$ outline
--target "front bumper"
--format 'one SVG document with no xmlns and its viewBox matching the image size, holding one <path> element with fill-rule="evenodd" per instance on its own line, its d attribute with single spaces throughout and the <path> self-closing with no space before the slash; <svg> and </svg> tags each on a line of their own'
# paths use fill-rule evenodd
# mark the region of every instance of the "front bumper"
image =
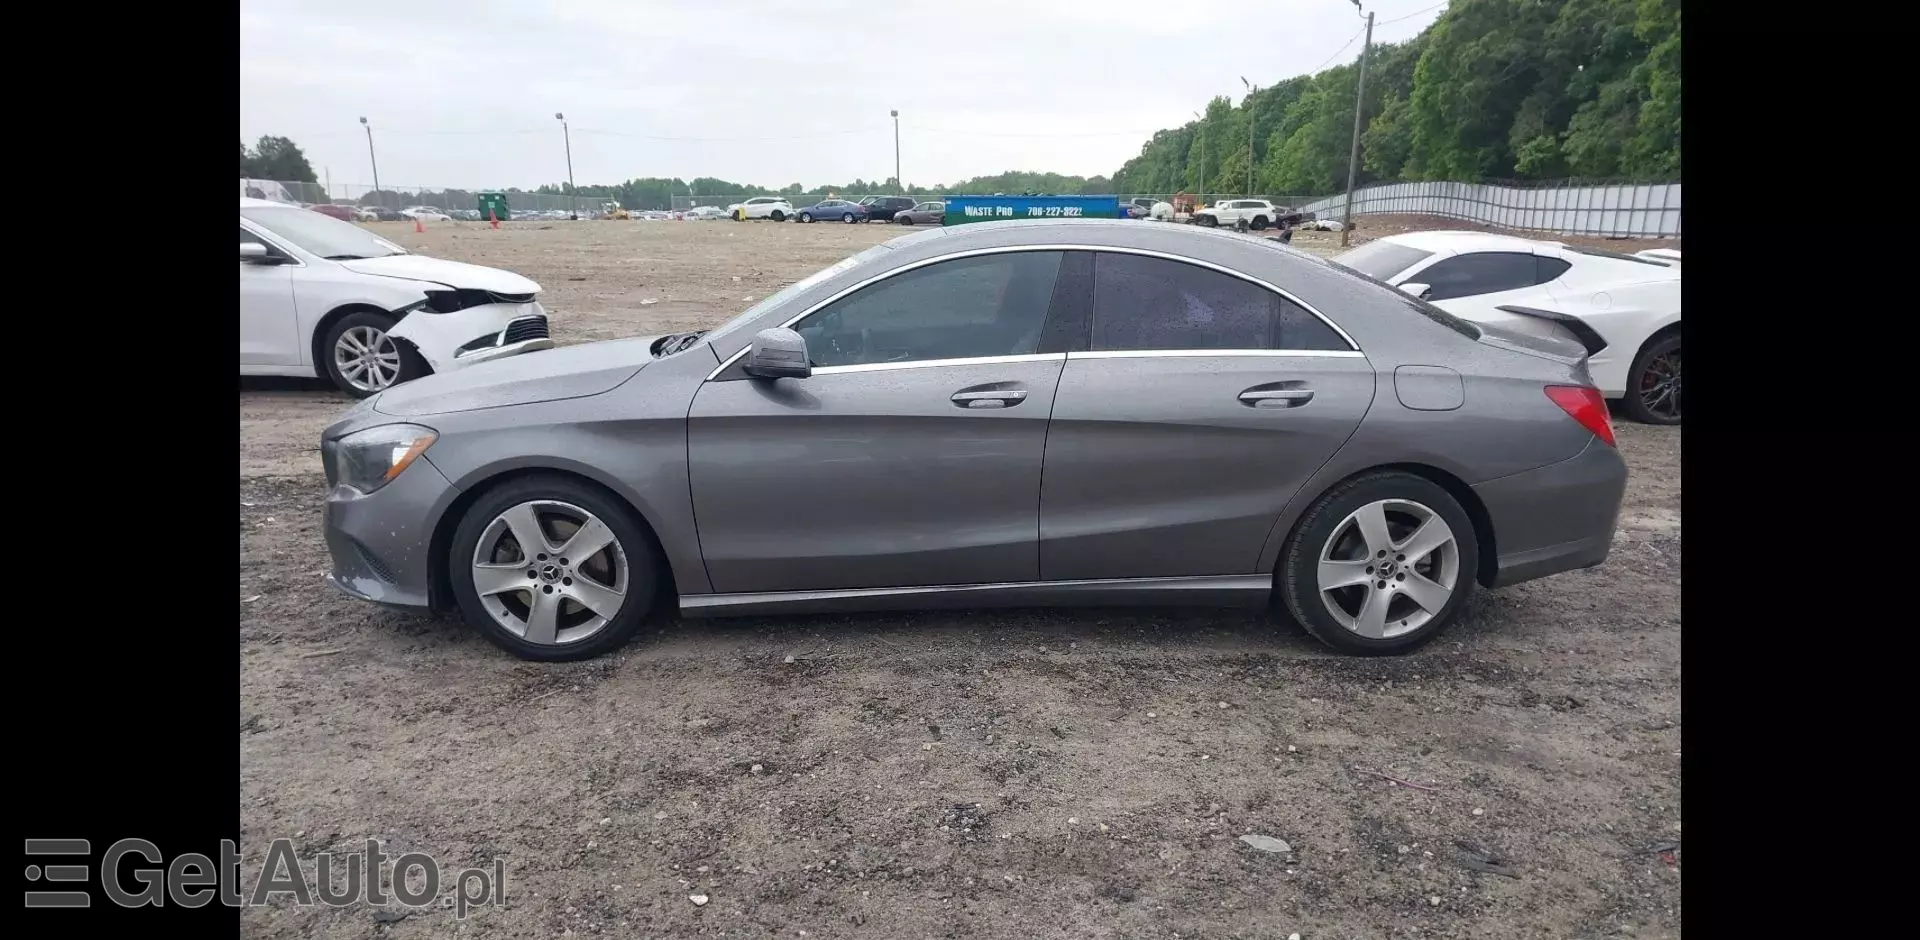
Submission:
<svg viewBox="0 0 1920 940">
<path fill-rule="evenodd" d="M 477 362 L 552 347 L 546 311 L 538 302 L 516 304 L 483 304 L 444 314 L 416 311 L 403 318 L 389 334 L 410 343 L 436 372 L 443 372 Z"/>
<path fill-rule="evenodd" d="M 1481 483 L 1473 487 L 1489 514 L 1498 556 L 1490 585 L 1502 587 L 1566 571 L 1600 565 L 1608 557 L 1624 493 L 1628 468 L 1617 450 L 1594 438 L 1580 454 L 1554 464 Z"/>
<path fill-rule="evenodd" d="M 332 485 L 323 508 L 323 531 L 332 564 L 327 580 L 336 588 L 353 597 L 386 605 L 424 609 L 432 605 L 430 554 L 434 525 L 459 491 L 424 455 L 388 484 L 368 495 L 343 485 Z M 329 460 L 332 441 L 323 442 L 323 461 Z"/>
</svg>

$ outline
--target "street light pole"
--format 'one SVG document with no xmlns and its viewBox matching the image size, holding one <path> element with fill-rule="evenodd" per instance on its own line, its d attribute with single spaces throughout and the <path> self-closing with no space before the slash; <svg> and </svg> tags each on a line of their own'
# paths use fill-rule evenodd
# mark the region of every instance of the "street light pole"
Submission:
<svg viewBox="0 0 1920 940">
<path fill-rule="evenodd" d="M 1205 182 L 1205 119 L 1201 112 L 1197 111 L 1193 113 L 1199 121 L 1198 131 L 1199 167 L 1198 205 L 1203 207 L 1206 205 L 1204 188 Z"/>
<path fill-rule="evenodd" d="M 1351 142 L 1349 168 L 1341 235 L 1342 248 L 1349 246 L 1352 223 L 1353 197 L 1356 184 L 1360 153 L 1360 141 L 1363 124 L 1364 96 L 1367 62 L 1370 56 L 1371 35 L 1374 23 L 1374 13 L 1369 10 L 1366 14 L 1366 34 L 1358 70 L 1354 128 Z M 1361 9 L 1360 0 L 1352 0 L 1357 10 Z"/>
<path fill-rule="evenodd" d="M 358 120 L 365 128 L 368 141 L 370 162 L 372 169 L 376 199 L 383 203 L 384 199 L 378 179 L 377 162 L 375 155 L 370 123 L 366 117 L 362 116 Z"/>
<path fill-rule="evenodd" d="M 1242 75 L 1241 79 L 1248 92 L 1246 107 L 1248 123 L 1249 163 L 1247 174 L 1247 185 L 1246 198 L 1252 198 L 1254 194 L 1253 190 L 1254 176 L 1254 117 L 1252 101 L 1252 95 L 1258 88 L 1252 86 Z"/>
<path fill-rule="evenodd" d="M 563 113 L 556 112 L 556 119 L 560 120 L 563 126 L 563 139 L 565 140 L 570 204 L 570 219 L 578 221 L 577 194 L 577 188 L 574 183 L 573 169 L 571 162 L 570 139 L 570 132 Z"/>
<path fill-rule="evenodd" d="M 893 120 L 894 128 L 896 159 L 896 173 L 895 182 L 903 195 L 905 191 L 904 181 L 901 175 L 899 121 L 899 113 L 897 109 L 889 111 Z"/>
</svg>

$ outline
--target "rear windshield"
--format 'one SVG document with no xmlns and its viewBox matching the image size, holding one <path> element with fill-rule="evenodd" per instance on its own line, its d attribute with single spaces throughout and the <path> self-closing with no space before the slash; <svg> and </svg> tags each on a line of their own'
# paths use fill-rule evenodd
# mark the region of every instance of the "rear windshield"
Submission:
<svg viewBox="0 0 1920 940">
<path fill-rule="evenodd" d="M 1378 239 L 1331 258 L 1333 262 L 1379 280 L 1388 280 L 1430 256 L 1432 252 Z"/>
</svg>

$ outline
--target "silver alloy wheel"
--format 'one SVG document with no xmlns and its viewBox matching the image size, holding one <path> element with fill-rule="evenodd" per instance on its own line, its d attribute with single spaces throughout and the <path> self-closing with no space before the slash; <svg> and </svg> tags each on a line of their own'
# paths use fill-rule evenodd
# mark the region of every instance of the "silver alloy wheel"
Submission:
<svg viewBox="0 0 1920 940">
<path fill-rule="evenodd" d="M 1333 618 L 1347 629 L 1370 639 L 1392 638 L 1417 630 L 1443 610 L 1452 596 L 1460 570 L 1459 543 L 1447 522 L 1435 511 L 1412 500 L 1390 499 L 1368 503 L 1347 516 L 1333 531 L 1319 555 L 1316 581 L 1320 598 Z"/>
<path fill-rule="evenodd" d="M 477 542 L 469 576 L 482 605 L 504 630 L 530 643 L 553 646 L 580 642 L 604 630 L 625 605 L 630 563 L 611 528 L 580 506 L 554 500 L 534 500 L 513 506 L 492 519 Z"/>
<path fill-rule="evenodd" d="M 334 362 L 339 373 L 348 384 L 361 391 L 374 392 L 382 390 L 393 384 L 401 369 L 401 354 L 395 342 L 385 331 L 371 325 L 357 325 L 344 330 L 334 345 Z"/>
</svg>

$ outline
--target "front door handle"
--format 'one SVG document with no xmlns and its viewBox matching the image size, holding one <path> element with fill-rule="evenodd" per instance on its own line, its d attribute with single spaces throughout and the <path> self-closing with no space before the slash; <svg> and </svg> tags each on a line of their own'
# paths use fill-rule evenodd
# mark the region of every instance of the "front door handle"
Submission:
<svg viewBox="0 0 1920 940">
<path fill-rule="evenodd" d="M 1026 390 L 1016 389 L 994 389 L 996 390 L 964 391 L 954 393 L 950 400 L 960 407 L 972 409 L 997 408 L 1011 407 L 1025 400 L 1029 394 Z"/>
<path fill-rule="evenodd" d="M 1306 403 L 1313 398 L 1314 393 L 1311 389 L 1297 388 L 1257 388 L 1244 391 L 1237 396 L 1241 402 L 1251 407 L 1295 407 Z"/>
</svg>

